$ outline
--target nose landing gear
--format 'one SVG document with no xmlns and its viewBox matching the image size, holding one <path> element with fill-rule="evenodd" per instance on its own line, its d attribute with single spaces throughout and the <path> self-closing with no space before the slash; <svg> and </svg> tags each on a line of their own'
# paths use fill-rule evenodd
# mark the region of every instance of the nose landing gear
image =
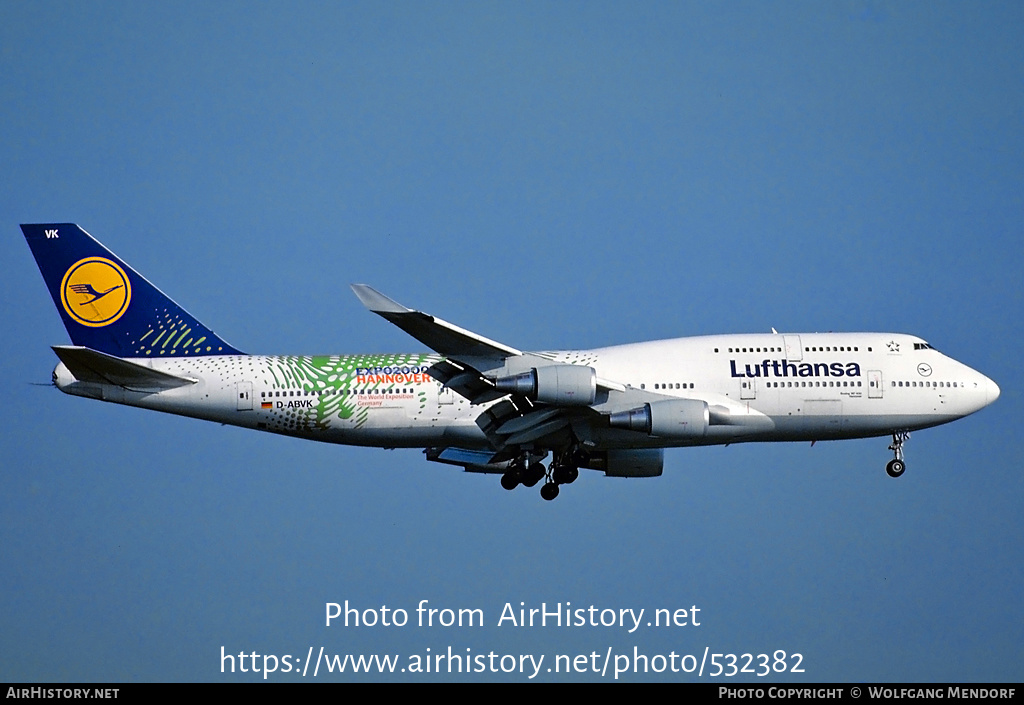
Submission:
<svg viewBox="0 0 1024 705">
<path fill-rule="evenodd" d="M 910 433 L 905 431 L 893 432 L 893 442 L 888 448 L 894 452 L 895 458 L 886 465 L 886 472 L 890 477 L 897 478 L 901 476 L 905 470 L 905 465 L 902 447 L 904 442 L 910 439 Z"/>
</svg>

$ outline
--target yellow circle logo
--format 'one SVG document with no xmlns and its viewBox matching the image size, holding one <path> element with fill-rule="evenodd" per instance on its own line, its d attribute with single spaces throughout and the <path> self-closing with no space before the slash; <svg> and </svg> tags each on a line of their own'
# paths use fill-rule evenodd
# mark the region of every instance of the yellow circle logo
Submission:
<svg viewBox="0 0 1024 705">
<path fill-rule="evenodd" d="M 80 324 L 91 327 L 100 327 L 108 325 L 119 319 L 127 309 L 131 298 L 131 287 L 129 279 L 121 267 L 108 259 L 100 257 L 90 257 L 81 260 L 72 265 L 64 276 L 61 288 L 62 305 L 67 313 Z"/>
</svg>

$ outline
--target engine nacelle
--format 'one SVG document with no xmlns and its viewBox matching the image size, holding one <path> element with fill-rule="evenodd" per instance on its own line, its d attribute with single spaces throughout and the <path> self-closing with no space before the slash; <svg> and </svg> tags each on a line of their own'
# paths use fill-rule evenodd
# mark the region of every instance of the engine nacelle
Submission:
<svg viewBox="0 0 1024 705">
<path fill-rule="evenodd" d="M 631 410 L 611 414 L 609 418 L 610 427 L 643 432 L 651 436 L 674 439 L 702 438 L 706 433 L 711 420 L 707 403 L 701 400 L 677 399 L 652 402 Z"/>
<path fill-rule="evenodd" d="M 604 471 L 608 477 L 656 477 L 662 475 L 664 453 L 663 449 L 612 450 L 601 452 L 591 452 L 583 467 Z"/>
<path fill-rule="evenodd" d="M 495 386 L 500 391 L 522 395 L 536 401 L 561 406 L 589 406 L 596 401 L 596 370 L 586 366 L 561 364 L 538 368 L 513 376 L 495 379 Z"/>
</svg>

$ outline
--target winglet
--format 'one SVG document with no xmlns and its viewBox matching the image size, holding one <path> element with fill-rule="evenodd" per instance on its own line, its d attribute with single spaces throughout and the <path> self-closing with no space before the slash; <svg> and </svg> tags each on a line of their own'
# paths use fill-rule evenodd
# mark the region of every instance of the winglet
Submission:
<svg viewBox="0 0 1024 705">
<path fill-rule="evenodd" d="M 413 311 L 405 307 L 367 285 L 363 284 L 350 284 L 351 288 L 364 306 L 371 311 L 381 314 L 386 313 L 413 313 Z"/>
</svg>

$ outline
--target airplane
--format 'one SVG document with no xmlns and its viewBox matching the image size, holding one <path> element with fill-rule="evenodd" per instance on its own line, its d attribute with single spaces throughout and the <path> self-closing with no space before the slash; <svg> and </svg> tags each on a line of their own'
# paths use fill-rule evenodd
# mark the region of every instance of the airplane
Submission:
<svg viewBox="0 0 1024 705">
<path fill-rule="evenodd" d="M 887 474 L 897 478 L 905 472 L 903 446 L 912 431 L 942 425 L 978 411 L 997 400 L 1001 390 L 990 378 L 941 353 L 918 336 L 899 333 L 777 333 L 712 335 L 635 343 L 588 350 L 525 352 L 400 304 L 363 283 L 350 286 L 362 304 L 431 349 L 433 353 L 290 356 L 248 355 L 227 343 L 74 223 L 20 225 L 73 344 L 52 346 L 60 361 L 53 373 L 53 385 L 68 394 L 323 442 L 387 448 L 422 448 L 428 460 L 458 466 L 470 472 L 499 474 L 505 490 L 544 482 L 539 494 L 550 501 L 585 468 L 616 477 L 654 477 L 663 474 L 665 448 L 754 442 L 815 441 L 892 436 Z"/>
</svg>

